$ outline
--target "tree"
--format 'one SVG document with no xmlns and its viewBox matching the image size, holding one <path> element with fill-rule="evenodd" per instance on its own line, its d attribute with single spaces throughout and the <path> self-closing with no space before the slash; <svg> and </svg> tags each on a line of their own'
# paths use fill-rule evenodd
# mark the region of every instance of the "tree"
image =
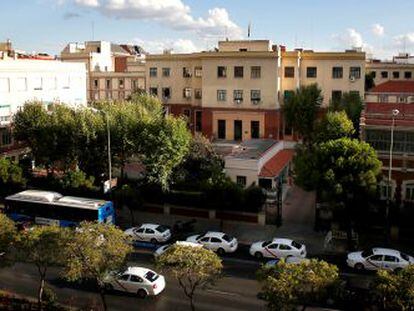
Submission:
<svg viewBox="0 0 414 311">
<path fill-rule="evenodd" d="M 49 267 L 59 265 L 63 263 L 65 259 L 64 251 L 68 240 L 68 235 L 65 229 L 57 226 L 37 226 L 26 231 L 22 232 L 18 250 L 19 254 L 23 260 L 34 264 L 37 268 L 40 278 L 40 282 L 38 292 L 38 300 L 39 310 L 42 306 L 45 284 L 46 275 Z"/>
<path fill-rule="evenodd" d="M 18 241 L 17 231 L 15 223 L 4 214 L 0 212 L 0 255 L 2 259 L 0 262 L 5 263 L 4 257 L 9 260 L 14 259 L 10 255 L 10 251 L 12 247 Z"/>
<path fill-rule="evenodd" d="M 21 167 L 17 164 L 6 158 L 0 158 L 0 185 L 12 184 L 17 185 L 24 185 L 26 181 L 23 176 L 23 171 Z"/>
<path fill-rule="evenodd" d="M 345 111 L 348 117 L 352 122 L 355 130 L 354 137 L 358 137 L 359 133 L 359 127 L 360 119 L 363 108 L 363 101 L 361 97 L 358 93 L 348 92 L 350 93 L 344 93 L 339 101 L 332 101 L 330 104 L 330 110 L 337 111 Z"/>
<path fill-rule="evenodd" d="M 85 173 L 83 171 L 79 170 L 68 170 L 63 177 L 59 180 L 63 188 L 68 189 L 87 189 L 89 190 L 94 188 L 94 177 L 92 176 L 87 177 Z"/>
<path fill-rule="evenodd" d="M 80 226 L 74 233 L 67 246 L 64 276 L 70 281 L 74 281 L 84 279 L 91 279 L 95 281 L 98 287 L 104 310 L 108 310 L 105 298 L 105 293 L 104 280 L 109 272 L 120 269 L 125 263 L 126 257 L 133 249 L 128 238 L 124 235 L 123 231 L 112 225 L 98 223 L 82 222 Z"/>
<path fill-rule="evenodd" d="M 297 310 L 299 304 L 303 306 L 304 311 L 309 303 L 320 303 L 325 301 L 335 291 L 339 283 L 339 276 L 337 267 L 324 261 L 320 261 L 313 259 L 311 260 L 302 262 L 297 264 L 293 263 L 287 264 L 283 260 L 274 266 L 270 267 L 264 266 L 259 271 L 258 278 L 262 285 L 262 291 L 264 298 L 268 303 L 268 310 Z"/>
<path fill-rule="evenodd" d="M 191 310 L 195 311 L 194 300 L 194 296 L 198 288 L 202 288 L 213 284 L 220 276 L 222 268 L 222 264 L 220 258 L 213 252 L 207 249 L 189 246 L 177 245 L 173 245 L 157 259 L 157 266 L 161 269 L 172 274 L 177 280 L 185 295 L 190 301 Z"/>
<path fill-rule="evenodd" d="M 365 90 L 366 92 L 371 90 L 374 86 L 375 88 L 374 74 L 375 74 L 374 72 L 370 72 L 365 75 Z"/>
<path fill-rule="evenodd" d="M 390 271 L 380 270 L 377 272 L 377 276 L 373 286 L 373 289 L 383 310 L 400 310 L 402 311 L 414 309 L 414 266 L 412 265 L 396 273 Z"/>
<path fill-rule="evenodd" d="M 343 111 L 328 112 L 321 120 L 317 125 L 316 138 L 316 142 L 325 142 L 325 141 L 337 139 L 345 137 L 351 137 L 355 132 L 352 121 L 348 118 L 347 114 Z"/>
<path fill-rule="evenodd" d="M 285 102 L 283 106 L 283 111 L 287 124 L 302 137 L 305 144 L 310 143 L 315 129 L 315 122 L 317 118 L 317 114 L 322 103 L 323 99 L 320 89 L 317 84 L 312 84 L 307 86 L 303 86 L 297 89 L 295 93 L 285 99 Z"/>
</svg>

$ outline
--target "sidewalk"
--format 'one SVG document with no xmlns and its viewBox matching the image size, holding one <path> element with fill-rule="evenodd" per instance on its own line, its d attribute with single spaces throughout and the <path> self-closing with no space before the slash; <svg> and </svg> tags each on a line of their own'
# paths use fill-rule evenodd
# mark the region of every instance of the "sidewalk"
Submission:
<svg viewBox="0 0 414 311">
<path fill-rule="evenodd" d="M 231 221 L 223 221 L 221 228 L 220 220 L 213 220 L 196 218 L 197 221 L 194 225 L 194 232 L 217 231 L 222 231 L 237 238 L 239 243 L 249 245 L 256 241 L 273 239 L 275 237 L 283 237 L 293 239 L 306 245 L 308 253 L 313 254 L 320 254 L 323 250 L 324 235 L 313 231 L 313 224 L 301 224 L 284 222 L 280 229 L 273 225 L 267 225 L 263 226 L 255 224 L 251 224 Z M 172 226 L 178 220 L 187 221 L 193 219 L 192 217 L 160 214 L 134 211 L 135 225 L 143 223 L 157 223 Z M 129 209 L 125 208 L 117 214 L 117 224 L 124 229 L 131 226 Z"/>
</svg>

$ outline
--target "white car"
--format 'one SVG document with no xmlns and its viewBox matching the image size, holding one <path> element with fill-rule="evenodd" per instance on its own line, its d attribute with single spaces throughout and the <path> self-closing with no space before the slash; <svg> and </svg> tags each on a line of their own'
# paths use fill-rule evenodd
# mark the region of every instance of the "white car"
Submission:
<svg viewBox="0 0 414 311">
<path fill-rule="evenodd" d="M 163 291 L 165 287 L 165 280 L 164 276 L 160 275 L 149 269 L 141 267 L 128 267 L 128 269 L 120 273 L 111 273 L 106 276 L 104 281 L 106 290 L 113 290 L 122 291 L 130 293 L 135 293 L 138 297 L 143 298 L 147 296 L 153 296 L 157 295 Z"/>
<path fill-rule="evenodd" d="M 397 250 L 385 248 L 373 248 L 365 251 L 353 252 L 348 254 L 347 259 L 347 266 L 360 270 L 366 269 L 367 270 L 376 270 L 383 269 L 387 270 L 396 271 L 403 269 L 409 265 L 414 264 L 414 258 Z"/>
<path fill-rule="evenodd" d="M 141 241 L 154 243 L 154 244 L 168 241 L 171 237 L 171 233 L 170 229 L 166 226 L 157 224 L 152 224 L 146 223 L 148 224 L 143 224 L 139 227 L 135 227 L 127 229 L 124 233 L 127 235 L 132 237 L 133 241 Z"/>
<path fill-rule="evenodd" d="M 253 256 L 259 259 L 264 258 L 284 258 L 293 256 L 298 257 L 306 257 L 306 253 L 307 254 L 305 245 L 299 243 L 295 241 L 290 239 L 280 238 L 276 238 L 271 241 L 260 241 L 252 244 L 250 248 L 249 253 Z"/>
<path fill-rule="evenodd" d="M 197 243 L 190 242 L 186 241 L 177 241 L 173 244 L 169 244 L 161 246 L 155 250 L 154 254 L 153 254 L 155 258 L 157 258 L 163 254 L 165 252 L 173 245 L 177 245 L 195 247 L 203 247 L 201 244 Z"/>
<path fill-rule="evenodd" d="M 187 238 L 186 241 L 192 242 L 194 243 L 198 243 L 202 245 L 206 248 L 216 252 L 221 255 L 225 253 L 231 253 L 236 251 L 238 246 L 238 242 L 236 238 L 230 236 L 222 232 L 216 232 L 210 231 L 204 234 L 194 235 Z"/>
</svg>

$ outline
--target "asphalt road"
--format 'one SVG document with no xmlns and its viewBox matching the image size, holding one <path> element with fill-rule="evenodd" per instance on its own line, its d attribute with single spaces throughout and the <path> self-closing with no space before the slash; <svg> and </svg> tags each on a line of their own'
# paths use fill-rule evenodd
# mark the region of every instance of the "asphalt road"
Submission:
<svg viewBox="0 0 414 311">
<path fill-rule="evenodd" d="M 199 291 L 195 299 L 196 310 L 222 310 L 226 311 L 247 310 L 265 310 L 265 303 L 257 298 L 257 294 L 260 290 L 259 285 L 255 278 L 255 272 L 259 266 L 259 263 L 233 259 L 224 259 L 224 277 L 212 288 Z M 166 289 L 158 297 L 152 298 L 140 299 L 134 296 L 121 293 L 111 293 L 107 295 L 109 310 L 172 310 L 189 310 L 189 304 L 181 289 L 176 281 L 166 276 L 167 282 Z M 57 294 L 59 302 L 69 305 L 89 309 L 100 310 L 100 296 L 89 286 L 63 282 L 59 277 L 59 269 L 52 268 L 48 270 L 47 283 Z M 29 264 L 18 263 L 12 267 L 0 269 L 0 287 L 22 295 L 35 297 L 38 285 L 38 276 L 36 268 Z M 153 268 L 152 254 L 140 252 L 135 254 L 130 264 Z"/>
</svg>

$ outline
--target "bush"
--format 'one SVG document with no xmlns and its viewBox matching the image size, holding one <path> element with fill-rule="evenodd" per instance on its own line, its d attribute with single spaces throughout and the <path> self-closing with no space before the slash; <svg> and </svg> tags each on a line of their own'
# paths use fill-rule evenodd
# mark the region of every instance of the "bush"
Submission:
<svg viewBox="0 0 414 311">
<path fill-rule="evenodd" d="M 266 196 L 262 188 L 261 188 L 257 186 L 252 186 L 248 188 L 247 188 L 244 193 L 245 197 L 245 209 L 246 211 L 259 212 L 266 200 Z"/>
<path fill-rule="evenodd" d="M 94 178 L 93 176 L 87 177 L 85 173 L 83 171 L 79 170 L 69 170 L 63 177 L 60 181 L 61 184 L 64 189 L 72 188 L 79 189 L 79 188 L 84 189 L 91 190 L 95 188 L 94 185 Z"/>
</svg>

